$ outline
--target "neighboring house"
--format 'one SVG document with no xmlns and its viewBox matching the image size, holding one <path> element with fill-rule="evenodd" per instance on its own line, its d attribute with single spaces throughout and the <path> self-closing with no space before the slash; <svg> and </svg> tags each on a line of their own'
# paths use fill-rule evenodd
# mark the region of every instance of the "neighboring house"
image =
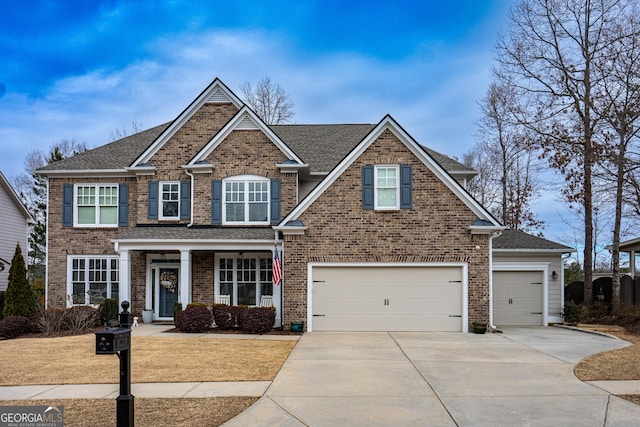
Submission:
<svg viewBox="0 0 640 427">
<path fill-rule="evenodd" d="M 619 243 L 619 251 L 622 253 L 629 253 L 629 273 L 625 273 L 634 279 L 638 274 L 638 270 L 636 266 L 636 255 L 640 253 L 640 238 L 634 238 L 636 239 L 627 240 Z M 605 248 L 611 251 L 613 249 L 613 245 L 609 245 Z M 609 276 L 612 274 L 608 273 L 602 276 Z"/>
<path fill-rule="evenodd" d="M 107 297 L 131 301 L 134 313 L 150 307 L 156 320 L 171 320 L 174 301 L 211 303 L 228 300 L 232 305 L 274 305 L 277 310 L 276 326 L 288 327 L 292 321 L 306 321 L 307 330 L 380 330 L 467 331 L 471 320 L 493 321 L 492 285 L 491 248 L 505 228 L 464 189 L 476 172 L 453 160 L 421 146 L 389 115 L 376 124 L 300 125 L 267 125 L 217 78 L 172 123 L 165 124 L 55 163 L 38 170 L 49 180 L 47 301 L 50 306 L 94 304 Z M 546 267 L 533 246 L 532 259 L 522 258 L 514 261 L 523 271 L 542 271 L 546 275 L 561 268 L 559 246 L 548 252 L 555 257 Z M 548 311 L 535 321 L 539 324 L 558 320 L 558 301 L 546 302 L 557 295 L 557 284 L 544 279 L 538 302 Z M 272 272 L 276 248 L 282 264 L 282 281 L 274 284 Z"/>
<path fill-rule="evenodd" d="M 0 279 L 0 291 L 6 290 L 8 283 L 8 278 L 11 261 L 15 253 L 16 245 L 20 244 L 21 250 L 26 264 L 27 260 L 29 245 L 28 247 L 29 226 L 35 222 L 32 216 L 22 202 L 4 175 L 0 171 Z"/>
</svg>

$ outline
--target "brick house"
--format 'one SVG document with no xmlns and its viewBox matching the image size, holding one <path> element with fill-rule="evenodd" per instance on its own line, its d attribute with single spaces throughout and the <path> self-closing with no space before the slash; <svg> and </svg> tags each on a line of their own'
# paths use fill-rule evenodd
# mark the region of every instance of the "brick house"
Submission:
<svg viewBox="0 0 640 427">
<path fill-rule="evenodd" d="M 131 301 L 133 312 L 151 309 L 155 320 L 171 319 L 174 301 L 211 303 L 225 301 L 233 305 L 274 305 L 277 310 L 276 326 L 288 327 L 292 321 L 305 321 L 308 330 L 402 330 L 467 331 L 471 320 L 493 321 L 494 314 L 511 304 L 511 299 L 494 308 L 492 297 L 492 248 L 505 228 L 464 189 L 476 173 L 454 160 L 421 146 L 389 115 L 376 124 L 302 125 L 267 125 L 217 78 L 171 123 L 167 123 L 39 169 L 49 182 L 47 299 L 49 306 L 94 304 L 108 297 Z M 561 271 L 560 255 L 570 249 L 541 238 L 533 252 L 550 260 L 509 259 L 512 248 L 501 254 L 501 270 L 536 267 L 545 292 L 539 292 L 540 318 L 525 320 L 539 325 L 559 320 L 561 282 L 550 285 L 551 267 Z M 282 262 L 282 281 L 275 284 L 272 276 L 275 253 Z"/>
</svg>

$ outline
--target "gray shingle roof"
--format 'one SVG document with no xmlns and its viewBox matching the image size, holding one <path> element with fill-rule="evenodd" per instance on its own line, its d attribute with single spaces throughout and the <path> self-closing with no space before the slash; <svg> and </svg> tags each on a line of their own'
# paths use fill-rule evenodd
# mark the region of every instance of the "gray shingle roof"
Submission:
<svg viewBox="0 0 640 427">
<path fill-rule="evenodd" d="M 122 169 L 131 165 L 136 158 L 168 127 L 170 123 L 166 123 L 155 127 L 132 135 L 105 145 L 98 147 L 46 166 L 39 169 L 39 171 L 58 170 L 107 170 Z"/>
<path fill-rule="evenodd" d="M 273 125 L 269 127 L 284 142 L 304 161 L 310 165 L 311 172 L 329 172 L 376 126 L 371 124 L 326 124 L 324 125 Z"/>
<path fill-rule="evenodd" d="M 517 249 L 540 250 L 574 252 L 574 249 L 564 245 L 517 230 L 507 229 L 502 231 L 502 235 L 493 240 L 493 249 Z"/>
<path fill-rule="evenodd" d="M 270 227 L 261 228 L 255 227 L 245 227 L 247 228 L 235 227 L 222 228 L 216 227 L 198 227 L 188 228 L 185 226 L 143 226 L 129 229 L 116 237 L 115 241 L 130 240 L 219 240 L 274 240 L 274 230 Z"/>
<path fill-rule="evenodd" d="M 270 126 L 274 133 L 304 161 L 309 164 L 311 172 L 327 172 L 333 169 L 376 125 L 372 124 L 319 124 L 317 125 L 274 125 Z M 165 123 L 155 127 L 43 167 L 38 171 L 121 170 L 131 165 L 171 123 Z M 424 148 L 446 171 L 473 171 L 464 165 L 431 149 Z"/>
</svg>

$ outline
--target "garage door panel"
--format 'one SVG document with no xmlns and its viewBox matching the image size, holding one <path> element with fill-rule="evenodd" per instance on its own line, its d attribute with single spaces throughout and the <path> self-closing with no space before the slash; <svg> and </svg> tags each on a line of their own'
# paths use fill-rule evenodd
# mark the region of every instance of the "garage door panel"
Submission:
<svg viewBox="0 0 640 427">
<path fill-rule="evenodd" d="M 312 298 L 313 330 L 392 331 L 462 331 L 462 268 L 455 267 L 315 267 L 313 271 Z"/>
<path fill-rule="evenodd" d="M 542 271 L 498 271 L 493 273 L 494 315 L 494 323 L 498 325 L 508 325 L 521 326 L 542 324 Z"/>
</svg>

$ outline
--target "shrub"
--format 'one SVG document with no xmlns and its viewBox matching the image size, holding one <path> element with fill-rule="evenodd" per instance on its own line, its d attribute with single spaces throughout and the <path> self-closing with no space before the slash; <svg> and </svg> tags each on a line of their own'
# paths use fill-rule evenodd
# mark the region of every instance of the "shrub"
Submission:
<svg viewBox="0 0 640 427">
<path fill-rule="evenodd" d="M 33 317 L 37 311 L 36 302 L 32 291 L 27 279 L 27 271 L 19 243 L 17 244 L 15 252 L 11 262 L 11 266 L 9 271 L 8 284 L 5 297 L 5 304 L 3 310 L 4 317 L 15 316 L 25 316 L 29 318 Z"/>
<path fill-rule="evenodd" d="M 187 305 L 187 309 L 193 307 L 201 307 L 208 308 L 207 304 L 199 302 L 192 302 Z"/>
<path fill-rule="evenodd" d="M 49 308 L 51 309 L 42 310 L 35 316 L 32 322 L 35 329 L 47 335 L 56 333 L 63 329 L 65 320 L 65 315 L 66 313 L 64 309 L 56 308 Z"/>
<path fill-rule="evenodd" d="M 586 315 L 590 322 L 598 323 L 602 321 L 609 313 L 609 306 L 605 302 L 601 301 L 594 301 L 587 309 Z"/>
<path fill-rule="evenodd" d="M 244 310 L 241 312 L 242 322 L 242 331 L 255 334 L 262 334 L 272 329 L 275 321 L 276 311 L 274 307 L 253 307 Z"/>
<path fill-rule="evenodd" d="M 14 338 L 27 333 L 31 331 L 31 323 L 28 317 L 24 316 L 10 316 L 0 320 L 0 337 L 10 338 Z"/>
<path fill-rule="evenodd" d="M 562 312 L 562 315 L 564 319 L 564 323 L 571 325 L 577 325 L 582 319 L 584 315 L 584 306 L 577 304 L 570 300 L 565 302 L 564 308 Z"/>
<path fill-rule="evenodd" d="M 5 300 L 5 291 L 0 291 L 0 320 L 4 318 L 3 313 L 4 304 Z"/>
<path fill-rule="evenodd" d="M 37 279 L 31 283 L 31 289 L 33 293 L 36 306 L 38 310 L 44 309 L 45 305 L 45 300 L 46 290 L 45 285 L 42 279 Z"/>
<path fill-rule="evenodd" d="M 176 317 L 176 327 L 184 332 L 193 333 L 199 333 L 207 331 L 211 326 L 213 318 L 212 312 L 205 307 L 197 306 L 193 307 L 189 307 L 185 310 L 178 313 Z"/>
<path fill-rule="evenodd" d="M 118 320 L 118 300 L 113 298 L 106 299 L 100 302 L 100 318 L 103 323 L 108 324 L 112 320 Z"/>
<path fill-rule="evenodd" d="M 231 329 L 236 325 L 236 321 L 233 309 L 234 308 L 224 304 L 215 304 L 214 307 L 213 316 L 217 327 L 222 330 Z"/>
<path fill-rule="evenodd" d="M 175 301 L 174 304 L 173 309 L 174 321 L 175 323 L 178 313 L 179 313 L 183 310 L 182 303 L 178 301 Z"/>
<path fill-rule="evenodd" d="M 73 306 L 65 310 L 64 323 L 65 328 L 75 334 L 83 332 L 87 329 L 94 328 L 100 324 L 100 318 L 99 311 L 90 306 Z"/>
<path fill-rule="evenodd" d="M 232 312 L 235 317 L 236 324 L 235 324 L 238 328 L 242 328 L 243 326 L 243 312 L 244 312 L 250 308 L 246 305 L 241 305 L 237 306 L 233 306 L 232 308 Z"/>
</svg>

